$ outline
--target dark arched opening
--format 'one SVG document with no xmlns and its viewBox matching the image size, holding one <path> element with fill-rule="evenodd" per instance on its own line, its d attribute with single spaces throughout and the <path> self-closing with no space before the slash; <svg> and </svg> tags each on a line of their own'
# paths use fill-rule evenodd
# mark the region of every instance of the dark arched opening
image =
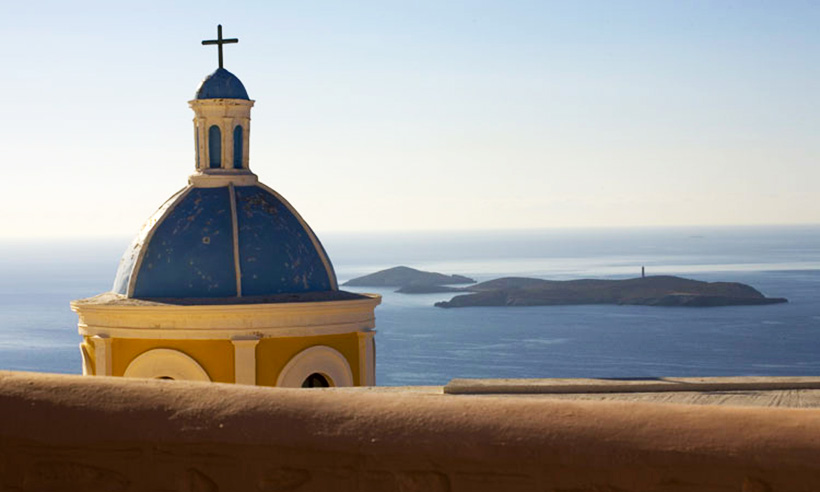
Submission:
<svg viewBox="0 0 820 492">
<path fill-rule="evenodd" d="M 302 384 L 302 388 L 326 388 L 331 386 L 327 378 L 321 374 L 317 373 L 313 373 L 306 378 Z"/>
<path fill-rule="evenodd" d="M 209 129 L 208 135 L 209 161 L 209 168 L 221 168 L 221 132 L 218 126 L 212 125 Z"/>
<path fill-rule="evenodd" d="M 238 125 L 234 128 L 233 137 L 233 147 L 234 151 L 233 158 L 233 167 L 236 169 L 241 169 L 243 166 L 243 130 L 242 126 Z"/>
</svg>

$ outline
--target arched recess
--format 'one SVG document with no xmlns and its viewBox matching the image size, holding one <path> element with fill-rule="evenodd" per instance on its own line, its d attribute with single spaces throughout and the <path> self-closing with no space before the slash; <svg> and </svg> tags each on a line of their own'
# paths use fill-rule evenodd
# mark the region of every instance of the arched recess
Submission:
<svg viewBox="0 0 820 492">
<path fill-rule="evenodd" d="M 222 146 L 221 131 L 217 125 L 212 125 L 209 129 L 208 134 L 208 143 L 209 165 L 210 168 L 221 168 L 221 163 Z"/>
<path fill-rule="evenodd" d="M 166 349 L 152 349 L 136 357 L 129 365 L 124 373 L 124 377 L 160 379 L 158 378 L 181 380 L 204 381 L 210 382 L 211 380 L 204 368 L 191 357 L 178 350 Z"/>
<path fill-rule="evenodd" d="M 243 129 L 241 125 L 238 125 L 234 128 L 233 137 L 234 152 L 233 157 L 233 167 L 236 169 L 241 169 L 243 166 Z"/>
<path fill-rule="evenodd" d="M 300 388 L 305 380 L 313 374 L 319 374 L 325 377 L 332 387 L 353 386 L 353 375 L 350 365 L 345 357 L 339 351 L 327 346 L 313 346 L 292 357 L 279 374 L 276 385 L 280 387 L 291 387 Z"/>
</svg>

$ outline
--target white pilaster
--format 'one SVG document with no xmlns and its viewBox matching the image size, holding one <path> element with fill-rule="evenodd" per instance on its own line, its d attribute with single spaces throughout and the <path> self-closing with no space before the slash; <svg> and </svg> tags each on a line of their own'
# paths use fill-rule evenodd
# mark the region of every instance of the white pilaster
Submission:
<svg viewBox="0 0 820 492">
<path fill-rule="evenodd" d="M 250 118 L 249 118 L 243 122 L 243 158 L 242 162 L 243 169 L 249 169 L 249 158 L 250 148 L 249 143 L 250 135 L 249 137 L 250 129 Z"/>
<path fill-rule="evenodd" d="M 235 348 L 235 383 L 239 384 L 256 385 L 256 347 L 259 342 L 259 338 L 255 337 L 249 337 L 247 338 L 236 338 L 231 340 Z"/>
<path fill-rule="evenodd" d="M 111 339 L 106 335 L 96 335 L 90 338 L 94 344 L 95 356 L 95 375 L 100 376 L 112 376 L 111 351 Z"/>
<path fill-rule="evenodd" d="M 362 386 L 375 386 L 376 382 L 375 377 L 375 344 L 374 339 L 375 331 L 358 332 L 359 350 L 359 384 Z"/>
<path fill-rule="evenodd" d="M 233 151 L 232 140 L 233 140 L 230 126 L 231 120 L 227 118 L 225 118 L 220 121 L 220 126 L 222 134 L 222 169 L 232 169 Z"/>
</svg>

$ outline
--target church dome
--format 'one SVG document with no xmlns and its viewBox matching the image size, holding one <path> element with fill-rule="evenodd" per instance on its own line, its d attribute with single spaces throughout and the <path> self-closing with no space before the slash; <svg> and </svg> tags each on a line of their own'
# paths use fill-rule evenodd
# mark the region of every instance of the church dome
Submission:
<svg viewBox="0 0 820 492">
<path fill-rule="evenodd" d="M 261 185 L 248 186 L 186 187 L 163 204 L 148 221 L 123 256 L 115 279 L 114 292 L 133 298 L 218 298 L 277 295 L 338 290 L 336 277 L 329 259 L 315 234 L 288 202 L 275 192 Z"/>
<path fill-rule="evenodd" d="M 223 68 L 219 68 L 204 79 L 200 85 L 196 93 L 195 99 L 237 99 L 248 100 L 250 99 L 244 86 L 240 80 L 234 74 Z"/>
</svg>

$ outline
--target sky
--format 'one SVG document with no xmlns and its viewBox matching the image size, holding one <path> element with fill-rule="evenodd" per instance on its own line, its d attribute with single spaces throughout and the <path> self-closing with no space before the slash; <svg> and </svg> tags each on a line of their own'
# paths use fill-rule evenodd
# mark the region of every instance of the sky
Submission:
<svg viewBox="0 0 820 492">
<path fill-rule="evenodd" d="M 21 238 L 131 236 L 165 199 L 184 186 L 194 169 L 193 114 L 188 105 L 200 81 L 217 67 L 216 49 L 199 43 L 216 37 L 216 24 L 241 42 L 225 47 L 225 66 L 242 80 L 256 105 L 252 111 L 250 169 L 295 206 L 317 232 L 333 232 L 773 224 L 819 224 L 820 216 L 820 3 L 804 1 L 501 1 L 417 0 L 413 1 L 93 2 L 78 0 L 70 2 L 1 2 L 0 80 L 2 176 L 0 180 L 0 239 Z"/>
</svg>

